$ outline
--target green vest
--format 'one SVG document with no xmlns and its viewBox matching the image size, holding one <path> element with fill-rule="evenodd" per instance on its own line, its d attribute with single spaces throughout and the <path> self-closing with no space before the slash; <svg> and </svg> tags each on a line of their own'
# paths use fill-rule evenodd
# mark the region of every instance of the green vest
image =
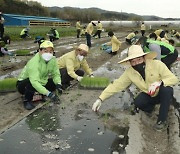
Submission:
<svg viewBox="0 0 180 154">
<path fill-rule="evenodd" d="M 171 45 L 162 41 L 160 41 L 148 39 L 146 42 L 146 45 L 144 47 L 144 52 L 150 52 L 150 50 L 148 46 L 150 45 L 148 44 L 155 44 L 160 45 L 161 49 L 163 48 L 161 47 L 164 47 L 168 49 L 169 51 L 169 53 L 167 54 L 163 54 L 161 51 L 161 59 L 166 57 L 167 55 L 175 53 L 174 52 L 175 48 Z"/>
</svg>

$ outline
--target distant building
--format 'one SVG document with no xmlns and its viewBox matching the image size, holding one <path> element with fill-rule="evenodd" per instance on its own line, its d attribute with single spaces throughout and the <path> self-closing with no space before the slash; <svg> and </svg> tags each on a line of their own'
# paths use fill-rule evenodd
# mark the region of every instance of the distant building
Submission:
<svg viewBox="0 0 180 154">
<path fill-rule="evenodd" d="M 4 16 L 5 21 L 4 25 L 7 26 L 61 26 L 63 27 L 70 26 L 70 22 L 65 20 L 62 20 L 58 18 L 45 17 L 35 16 L 28 16 L 12 14 L 3 14 L 3 18 Z"/>
</svg>

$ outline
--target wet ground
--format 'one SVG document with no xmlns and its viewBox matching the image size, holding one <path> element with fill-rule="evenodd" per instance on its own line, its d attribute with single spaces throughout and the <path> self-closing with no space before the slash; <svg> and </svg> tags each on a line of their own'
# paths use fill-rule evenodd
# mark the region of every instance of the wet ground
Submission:
<svg viewBox="0 0 180 154">
<path fill-rule="evenodd" d="M 119 154 L 157 154 L 179 154 L 180 139 L 179 130 L 179 106 L 176 102 L 176 109 L 172 106 L 170 111 L 169 118 L 170 126 L 165 132 L 156 132 L 152 129 L 152 125 L 156 122 L 158 108 L 150 119 L 142 111 L 135 115 L 131 115 L 131 107 L 132 97 L 136 92 L 136 88 L 132 86 L 127 90 L 119 93 L 103 102 L 100 112 L 96 113 L 92 112 L 91 108 L 93 103 L 98 97 L 102 90 L 94 90 L 80 89 L 77 83 L 73 82 L 74 85 L 63 93 L 61 97 L 61 104 L 42 104 L 37 103 L 37 108 L 30 112 L 23 109 L 20 95 L 16 92 L 1 95 L 1 110 L 0 119 L 1 117 L 0 128 L 1 132 L 0 139 L 0 153 L 5 154 L 16 154 L 20 153 L 35 154 L 43 153 L 66 154 L 86 154 L 90 153 L 99 154 Z M 126 56 L 126 50 L 113 57 L 99 49 L 101 43 L 107 42 L 110 38 L 103 37 L 101 40 L 97 39 L 93 39 L 93 47 L 90 54 L 87 59 L 94 72 L 94 76 L 104 76 L 114 80 L 120 76 L 124 69 L 121 65 L 116 63 Z M 85 39 L 65 38 L 55 43 L 58 52 L 55 54 L 60 55 L 70 50 L 80 42 L 85 43 Z M 23 65 L 30 57 L 15 57 L 21 61 L 13 63 L 17 65 L 10 69 L 1 72 L 1 79 L 11 76 L 17 76 Z M 171 70 L 179 77 L 179 62 L 177 61 Z M 175 85 L 175 96 L 178 102 L 180 102 L 179 91 L 179 85 Z M 24 42 L 24 47 L 28 47 L 32 50 L 35 50 L 35 45 L 31 42 Z M 117 35 L 120 40 L 124 41 L 125 32 Z M 21 48 L 18 43 L 14 43 L 11 48 Z M 123 43 L 121 51 L 127 47 L 127 45 Z M 7 66 L 5 62 L 0 68 Z M 8 64 L 13 67 L 12 63 Z"/>
</svg>

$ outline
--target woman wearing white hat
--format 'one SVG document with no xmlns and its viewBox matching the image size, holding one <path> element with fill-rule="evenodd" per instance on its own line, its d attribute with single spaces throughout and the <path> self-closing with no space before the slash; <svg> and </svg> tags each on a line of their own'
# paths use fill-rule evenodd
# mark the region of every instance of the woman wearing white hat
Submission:
<svg viewBox="0 0 180 154">
<path fill-rule="evenodd" d="M 153 60 L 156 56 L 155 52 L 144 53 L 141 46 L 137 45 L 132 45 L 128 51 L 128 57 L 118 63 L 123 64 L 130 64 L 130 67 L 116 80 L 112 83 L 104 90 L 96 101 L 93 105 L 92 110 L 94 111 L 98 111 L 101 105 L 101 102 L 118 92 L 123 90 L 127 88 L 132 83 L 136 85 L 140 89 L 141 93 L 135 98 L 134 103 L 136 107 L 147 113 L 151 113 L 153 110 L 155 105 L 158 103 L 160 104 L 159 114 L 158 116 L 157 123 L 153 126 L 157 130 L 162 130 L 168 127 L 166 122 L 168 114 L 168 110 L 170 105 L 170 103 L 173 97 L 173 90 L 172 86 L 178 82 L 177 77 L 167 68 L 165 64 L 158 60 Z"/>
</svg>

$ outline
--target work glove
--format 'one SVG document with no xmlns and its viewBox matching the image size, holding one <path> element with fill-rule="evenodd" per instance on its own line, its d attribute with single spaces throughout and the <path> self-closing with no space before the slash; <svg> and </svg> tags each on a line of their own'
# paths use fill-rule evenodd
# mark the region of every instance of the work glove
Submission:
<svg viewBox="0 0 180 154">
<path fill-rule="evenodd" d="M 150 85 L 148 91 L 148 95 L 153 96 L 158 88 L 159 88 L 162 82 L 163 81 L 157 81 L 159 82 L 155 82 Z"/>
<path fill-rule="evenodd" d="M 94 75 L 92 74 L 90 74 L 89 77 L 94 78 Z"/>
<path fill-rule="evenodd" d="M 62 94 L 63 91 L 62 86 L 61 84 L 57 84 L 56 87 L 57 90 L 59 94 Z"/>
<path fill-rule="evenodd" d="M 92 110 L 96 112 L 98 111 L 101 105 L 101 102 L 103 102 L 99 99 L 97 99 L 95 103 L 93 105 Z"/>
<path fill-rule="evenodd" d="M 79 82 L 84 78 L 82 76 L 78 76 L 77 79 Z"/>
<path fill-rule="evenodd" d="M 56 102 L 60 100 L 59 99 L 57 95 L 51 92 L 48 94 L 48 96 L 52 102 Z"/>
</svg>

